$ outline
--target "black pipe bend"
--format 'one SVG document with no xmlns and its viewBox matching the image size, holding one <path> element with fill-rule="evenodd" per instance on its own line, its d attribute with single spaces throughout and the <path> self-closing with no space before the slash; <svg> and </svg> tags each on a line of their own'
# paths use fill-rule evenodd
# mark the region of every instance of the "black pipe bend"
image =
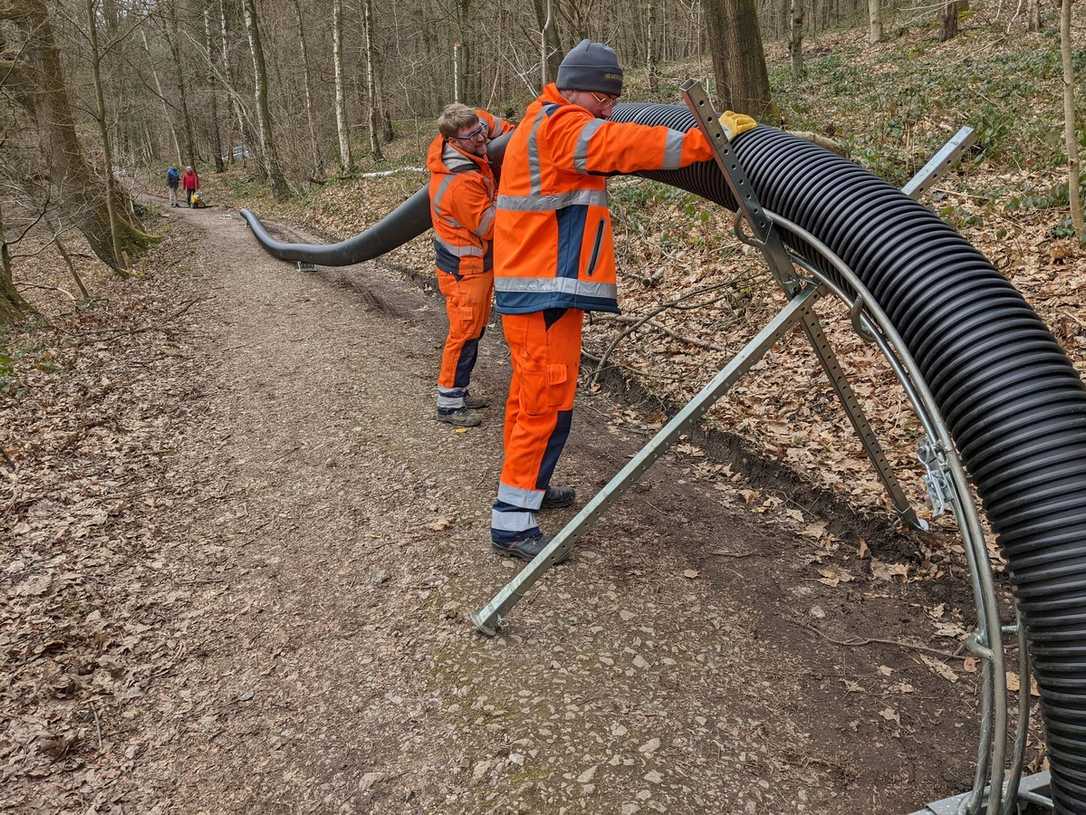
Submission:
<svg viewBox="0 0 1086 815">
<path fill-rule="evenodd" d="M 363 232 L 338 243 L 330 244 L 307 244 L 282 242 L 271 237 L 258 217 L 248 209 L 242 209 L 240 213 L 264 249 L 274 257 L 286 261 L 298 261 L 327 266 L 347 266 L 380 257 L 430 229 L 432 225 L 427 186 L 423 186 L 395 209 Z M 509 136 L 505 134 L 488 144 L 488 153 L 497 177 L 500 173 L 500 165 Z"/>
<path fill-rule="evenodd" d="M 935 385 L 934 397 L 1007 560 L 1033 657 L 1049 744 L 1053 798 L 1056 814 L 1086 813 L 1086 579 L 1086 389 L 1063 349 L 1024 299 L 978 251 L 928 209 L 851 162 L 779 130 L 760 125 L 732 143 L 761 203 L 819 238 L 858 275 L 899 332 L 927 382 Z M 330 248 L 269 243 L 253 215 L 246 215 L 261 243 L 276 256 L 336 265 L 367 259 L 424 232 L 430 225 L 424 189 L 363 234 Z M 734 211 L 736 203 L 714 161 L 679 169 L 639 174 L 698 195 Z M 613 119 L 689 130 L 694 116 L 681 105 L 617 104 Z M 798 236 L 783 230 L 783 241 L 849 293 L 852 288 Z"/>
</svg>

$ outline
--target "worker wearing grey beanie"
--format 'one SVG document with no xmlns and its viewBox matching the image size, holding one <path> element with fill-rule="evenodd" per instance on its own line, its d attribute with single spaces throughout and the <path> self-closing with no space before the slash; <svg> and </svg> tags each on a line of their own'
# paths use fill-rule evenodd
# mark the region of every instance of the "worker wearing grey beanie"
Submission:
<svg viewBox="0 0 1086 815">
<path fill-rule="evenodd" d="M 612 48 L 586 39 L 577 44 L 562 60 L 555 83 L 547 84 L 525 111 L 523 119 L 506 144 L 495 209 L 494 242 L 495 309 L 500 313 L 513 368 L 503 435 L 504 459 L 491 521 L 491 547 L 496 554 L 532 561 L 547 545 L 535 513 L 576 503 L 575 487 L 550 483 L 570 430 L 581 355 L 582 324 L 584 312 L 618 312 L 616 257 L 606 181 L 611 174 L 676 169 L 713 159 L 713 148 L 698 127 L 682 132 L 668 127 L 609 121 L 622 88 L 622 70 Z M 559 549 L 552 562 L 559 562 L 567 556 Z"/>
<path fill-rule="evenodd" d="M 623 72 L 614 50 L 605 44 L 583 39 L 567 53 L 560 64 L 557 75 L 556 85 L 561 90 L 595 91 L 616 97 L 622 94 Z"/>
</svg>

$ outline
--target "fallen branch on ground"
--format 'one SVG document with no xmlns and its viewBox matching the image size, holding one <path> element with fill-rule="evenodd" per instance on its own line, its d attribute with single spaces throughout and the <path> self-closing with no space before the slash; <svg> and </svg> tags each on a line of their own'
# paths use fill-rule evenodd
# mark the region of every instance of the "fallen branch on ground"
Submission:
<svg viewBox="0 0 1086 815">
<path fill-rule="evenodd" d="M 801 620 L 790 617 L 784 617 L 785 620 L 815 633 L 826 641 L 839 646 L 848 647 L 859 647 L 878 644 L 885 645 L 923 652 L 946 659 L 964 660 L 969 654 L 958 654 L 947 652 L 921 645 L 892 639 L 852 637 L 847 640 L 838 640 L 826 634 L 816 627 Z"/>
<path fill-rule="evenodd" d="M 603 370 L 606 362 L 617 345 L 627 336 L 631 334 L 654 317 L 667 309 L 675 307 L 684 301 L 703 294 L 733 285 L 733 281 L 729 281 L 714 284 L 696 289 L 664 303 L 640 317 L 610 343 L 601 356 L 596 369 L 589 383 L 589 388 L 594 387 L 597 383 L 599 373 Z M 686 311 L 692 307 L 686 307 Z"/>
</svg>

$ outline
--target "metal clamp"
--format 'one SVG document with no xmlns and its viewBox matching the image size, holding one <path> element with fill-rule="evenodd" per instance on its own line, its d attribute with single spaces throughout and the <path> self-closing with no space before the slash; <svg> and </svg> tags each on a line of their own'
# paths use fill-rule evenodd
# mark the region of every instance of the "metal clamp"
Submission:
<svg viewBox="0 0 1086 815">
<path fill-rule="evenodd" d="M 917 456 L 925 471 L 922 480 L 926 488 L 932 511 L 932 517 L 936 518 L 944 514 L 953 499 L 946 459 L 940 445 L 929 437 L 925 436 L 918 444 Z"/>
</svg>

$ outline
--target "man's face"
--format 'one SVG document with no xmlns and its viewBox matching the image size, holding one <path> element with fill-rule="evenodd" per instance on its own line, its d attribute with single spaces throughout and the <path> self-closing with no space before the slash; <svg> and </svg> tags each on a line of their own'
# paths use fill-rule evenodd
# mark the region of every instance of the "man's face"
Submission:
<svg viewBox="0 0 1086 815">
<path fill-rule="evenodd" d="M 486 125 L 480 121 L 476 121 L 476 123 L 459 129 L 456 136 L 452 139 L 461 150 L 479 156 L 486 155 L 487 133 Z"/>
<path fill-rule="evenodd" d="M 614 107 L 619 97 L 615 95 L 606 94 L 601 92 L 585 91 L 572 91 L 567 94 L 569 101 L 582 107 L 589 111 L 594 117 L 602 119 L 609 119 L 613 113 Z"/>
</svg>

